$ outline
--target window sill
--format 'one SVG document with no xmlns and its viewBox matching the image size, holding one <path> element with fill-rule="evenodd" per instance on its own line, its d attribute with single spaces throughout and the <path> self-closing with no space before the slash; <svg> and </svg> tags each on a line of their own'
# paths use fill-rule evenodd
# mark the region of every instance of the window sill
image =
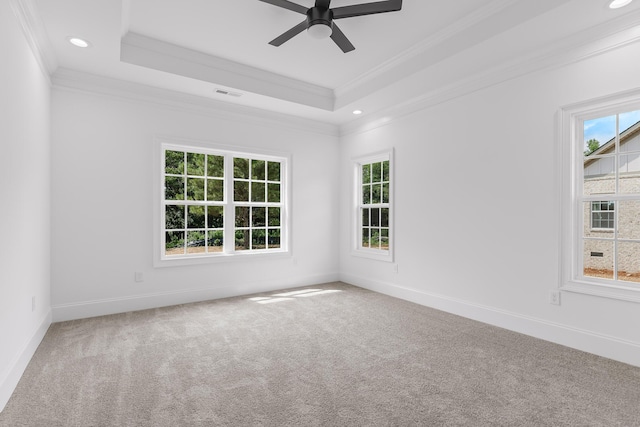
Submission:
<svg viewBox="0 0 640 427">
<path fill-rule="evenodd" d="M 350 255 L 354 256 L 371 259 L 387 262 L 393 262 L 393 256 L 390 251 L 368 250 L 364 250 L 360 249 L 358 250 L 352 250 Z"/>
<path fill-rule="evenodd" d="M 254 252 L 241 252 L 230 254 L 219 254 L 211 256 L 176 256 L 169 258 L 163 258 L 157 257 L 154 263 L 154 267 L 158 268 L 213 264 L 235 262 L 239 262 L 254 261 L 264 259 L 284 259 L 292 257 L 291 251 L 284 251 Z"/>
<path fill-rule="evenodd" d="M 636 286 L 630 285 L 607 283 L 595 283 L 578 280 L 570 281 L 559 288 L 562 291 L 577 293 L 613 299 L 640 303 L 640 283 Z"/>
</svg>

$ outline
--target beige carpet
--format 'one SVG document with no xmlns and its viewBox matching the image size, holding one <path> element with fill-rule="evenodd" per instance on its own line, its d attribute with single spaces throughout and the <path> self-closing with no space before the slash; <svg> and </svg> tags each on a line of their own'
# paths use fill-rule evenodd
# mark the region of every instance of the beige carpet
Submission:
<svg viewBox="0 0 640 427">
<path fill-rule="evenodd" d="M 0 426 L 429 426 L 452 425 L 485 426 L 640 426 L 640 369 L 340 283 L 333 283 L 292 293 L 285 291 L 53 324 L 0 417 Z"/>
</svg>

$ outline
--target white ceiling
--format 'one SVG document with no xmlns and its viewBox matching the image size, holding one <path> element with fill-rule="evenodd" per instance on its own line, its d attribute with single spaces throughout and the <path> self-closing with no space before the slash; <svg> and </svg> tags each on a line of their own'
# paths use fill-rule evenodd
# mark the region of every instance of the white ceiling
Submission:
<svg viewBox="0 0 640 427">
<path fill-rule="evenodd" d="M 345 54 L 330 40 L 316 40 L 302 33 L 279 47 L 272 47 L 268 42 L 293 26 L 305 20 L 306 16 L 256 0 L 213 1 L 207 0 L 132 0 L 130 4 L 129 31 L 172 43 L 184 47 L 332 89 L 339 87 L 357 78 L 369 70 L 401 53 L 427 37 L 449 26 L 462 16 L 475 12 L 488 3 L 483 0 L 464 0 L 448 1 L 437 17 L 428 5 L 432 2 L 422 0 L 406 1 L 402 11 L 336 20 L 335 22 L 356 47 L 356 51 Z M 366 0 L 333 0 L 330 6 L 335 7 L 368 2 Z M 313 6 L 315 0 L 294 0 L 307 8 Z"/>
<path fill-rule="evenodd" d="M 499 62 L 505 63 L 571 39 L 591 28 L 604 28 L 624 15 L 640 16 L 640 1 L 617 11 L 607 9 L 607 0 L 462 0 L 448 1 L 404 0 L 402 11 L 343 19 L 335 21 L 355 47 L 355 51 L 345 54 L 329 39 L 316 41 L 303 32 L 278 48 L 267 43 L 304 19 L 303 15 L 256 0 L 31 0 L 44 29 L 56 75 L 71 76 L 75 72 L 139 83 L 155 87 L 334 124 L 343 124 L 357 119 L 350 112 L 357 107 L 366 111 L 363 117 L 378 112 L 435 88 L 427 86 L 426 80 L 449 84 L 492 69 Z M 79 49 L 66 42 L 69 36 L 84 37 L 93 44 L 90 49 Z M 332 0 L 332 7 L 363 3 L 368 0 Z M 242 93 L 240 98 L 215 93 L 216 87 Z M 312 7 L 314 0 L 293 0 L 306 7 Z M 470 55 L 471 47 L 483 48 L 482 54 Z M 458 64 L 455 70 L 444 68 L 445 64 Z"/>
</svg>

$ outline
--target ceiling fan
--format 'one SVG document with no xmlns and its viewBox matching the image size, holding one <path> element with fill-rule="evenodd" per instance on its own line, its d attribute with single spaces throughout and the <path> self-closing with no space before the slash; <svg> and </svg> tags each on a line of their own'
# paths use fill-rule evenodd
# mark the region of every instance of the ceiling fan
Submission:
<svg viewBox="0 0 640 427">
<path fill-rule="evenodd" d="M 397 11 L 402 9 L 402 0 L 391 0 L 374 2 L 334 8 L 330 8 L 330 0 L 316 0 L 314 6 L 310 8 L 285 0 L 260 0 L 260 1 L 290 10 L 308 16 L 305 20 L 268 43 L 276 47 L 281 45 L 306 29 L 309 35 L 315 38 L 323 38 L 330 37 L 345 54 L 356 49 L 332 20 L 365 15 Z"/>
</svg>

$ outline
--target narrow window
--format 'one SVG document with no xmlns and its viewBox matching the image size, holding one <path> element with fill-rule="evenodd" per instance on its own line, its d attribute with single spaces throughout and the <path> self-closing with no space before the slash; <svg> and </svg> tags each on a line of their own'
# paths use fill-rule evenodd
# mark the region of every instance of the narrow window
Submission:
<svg viewBox="0 0 640 427">
<path fill-rule="evenodd" d="M 235 226 L 234 231 L 236 251 L 263 250 L 281 249 L 282 209 L 281 175 L 282 165 L 280 161 L 268 161 L 260 159 L 241 157 L 233 157 L 234 179 L 234 194 Z"/>
<path fill-rule="evenodd" d="M 165 150 L 164 155 L 165 162 L 164 173 L 164 256 L 181 256 L 195 254 L 212 254 L 222 252 L 224 244 L 224 156 L 185 151 Z"/>
<path fill-rule="evenodd" d="M 620 282 L 640 283 L 640 110 L 609 114 L 582 121 L 581 130 L 583 145 L 583 167 L 578 170 L 582 187 L 578 203 L 583 206 L 585 211 L 583 217 L 589 217 L 590 221 L 584 221 L 582 241 L 583 251 L 582 272 L 585 279 L 607 279 Z"/>
<path fill-rule="evenodd" d="M 391 152 L 386 153 L 359 159 L 355 162 L 356 188 L 356 203 L 355 222 L 356 226 L 355 241 L 356 254 L 392 261 L 392 224 L 392 165 L 392 157 Z"/>
<path fill-rule="evenodd" d="M 561 153 L 565 162 L 562 167 L 564 187 L 562 191 L 563 209 L 562 234 L 561 289 L 601 296 L 640 302 L 640 93 L 630 91 L 630 95 L 621 95 L 619 99 L 605 98 L 601 101 L 586 102 L 569 107 L 561 111 L 562 136 Z"/>
</svg>

